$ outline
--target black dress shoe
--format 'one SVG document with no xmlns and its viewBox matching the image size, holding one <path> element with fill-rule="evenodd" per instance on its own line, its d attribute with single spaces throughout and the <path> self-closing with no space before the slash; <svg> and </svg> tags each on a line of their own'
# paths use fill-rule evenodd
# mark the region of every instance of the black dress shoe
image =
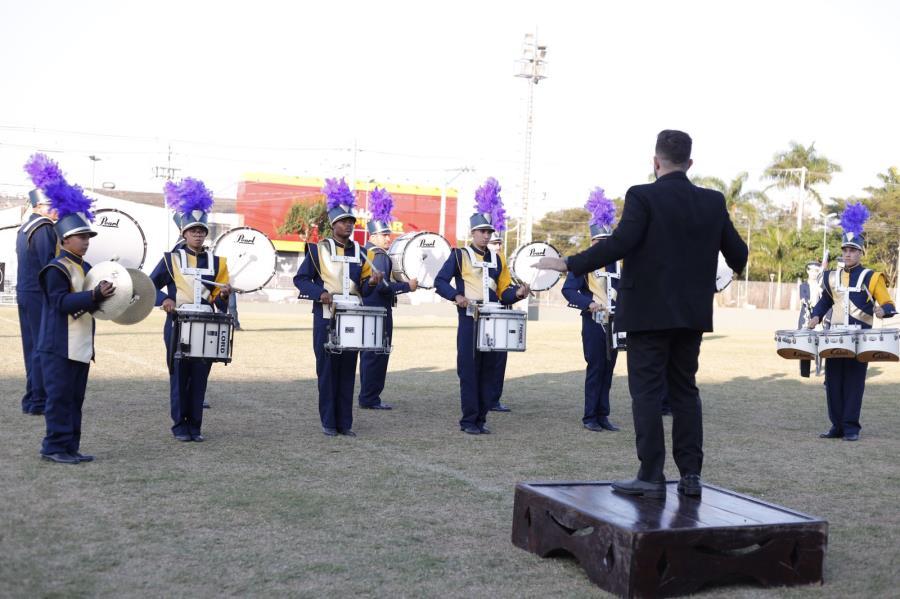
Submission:
<svg viewBox="0 0 900 599">
<path fill-rule="evenodd" d="M 95 460 L 95 457 L 92 455 L 82 454 L 78 452 L 73 452 L 69 454 L 80 462 L 91 462 Z"/>
<path fill-rule="evenodd" d="M 211 407 L 211 406 L 208 402 L 204 401 L 202 407 L 205 409 L 210 409 Z"/>
<path fill-rule="evenodd" d="M 501 403 L 499 403 L 489 408 L 489 411 L 500 412 L 511 412 L 511 409 Z"/>
<path fill-rule="evenodd" d="M 702 491 L 702 482 L 700 476 L 695 474 L 689 474 L 681 478 L 677 486 L 677 491 L 687 496 L 692 496 L 697 497 L 701 495 Z"/>
<path fill-rule="evenodd" d="M 860 437 L 861 436 L 857 433 L 848 433 L 843 436 L 843 440 L 846 441 L 858 441 Z"/>
<path fill-rule="evenodd" d="M 324 427 L 323 426 L 322 431 L 325 436 L 333 437 L 337 435 L 337 429 L 328 427 Z"/>
<path fill-rule="evenodd" d="M 195 434 L 191 435 L 191 440 L 195 442 L 203 442 L 205 441 L 205 437 L 203 435 L 198 433 L 199 434 Z"/>
<path fill-rule="evenodd" d="M 64 464 L 78 464 L 79 460 L 75 457 L 67 453 L 60 452 L 60 453 L 45 454 L 41 454 L 41 458 L 44 460 Z"/>
<path fill-rule="evenodd" d="M 474 435 L 482 434 L 482 430 L 478 427 L 472 426 L 464 426 L 459 429 L 464 433 Z"/>
<path fill-rule="evenodd" d="M 337 432 L 341 435 L 351 437 L 356 437 L 357 435 L 352 429 L 348 429 L 342 430 L 339 429 Z"/>
<path fill-rule="evenodd" d="M 843 438 L 844 434 L 842 432 L 831 429 L 831 430 L 818 434 L 819 438 L 825 438 L 830 439 L 839 438 Z"/>
<path fill-rule="evenodd" d="M 481 434 L 492 434 L 492 431 L 487 427 L 483 425 L 479 427 L 479 429 Z"/>
<path fill-rule="evenodd" d="M 639 496 L 643 496 L 649 498 L 664 499 L 666 495 L 666 486 L 665 482 L 649 482 L 638 479 L 623 481 L 613 481 L 612 486 L 613 490 L 625 494 Z"/>
<path fill-rule="evenodd" d="M 614 432 L 620 430 L 620 428 L 611 423 L 608 419 L 604 419 L 599 421 L 599 426 L 603 429 Z"/>
<path fill-rule="evenodd" d="M 193 440 L 190 434 L 175 434 L 174 436 L 175 440 L 182 442 L 189 442 Z"/>
<path fill-rule="evenodd" d="M 601 432 L 603 431 L 603 427 L 598 423 L 590 422 L 592 423 L 586 423 L 583 425 L 585 429 L 595 432 Z"/>
<path fill-rule="evenodd" d="M 389 404 L 380 403 L 382 404 L 366 405 L 360 405 L 360 407 L 364 409 L 379 410 L 393 410 L 392 406 Z"/>
</svg>

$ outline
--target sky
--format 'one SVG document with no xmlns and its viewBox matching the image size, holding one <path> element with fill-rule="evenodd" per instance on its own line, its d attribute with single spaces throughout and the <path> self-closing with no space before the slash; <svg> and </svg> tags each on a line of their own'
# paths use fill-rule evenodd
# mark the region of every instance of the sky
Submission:
<svg viewBox="0 0 900 599">
<path fill-rule="evenodd" d="M 510 212 L 517 213 L 522 193 L 528 82 L 513 76 L 526 31 L 547 46 L 548 78 L 535 86 L 531 196 L 535 213 L 582 205 L 595 185 L 617 198 L 649 176 L 656 133 L 665 128 L 683 129 L 694 138 L 693 173 L 730 179 L 743 170 L 750 173 L 750 189 L 770 184 L 758 178 L 777 151 L 786 150 L 791 140 L 809 144 L 844 168 L 821 193 L 828 198 L 858 195 L 891 165 L 900 165 L 900 121 L 897 117 L 900 3 L 884 1 L 630 2 L 351 2 L 112 1 L 0 0 L 0 189 L 22 193 L 30 187 L 20 167 L 34 150 L 51 151 L 71 179 L 87 187 L 113 181 L 118 189 L 154 191 L 162 187 L 151 168 L 171 164 L 180 175 L 202 178 L 220 195 L 233 196 L 244 173 L 257 171 L 312 176 L 356 175 L 357 179 L 458 187 L 463 207 L 472 202 L 474 189 L 489 175 L 500 180 Z"/>
</svg>

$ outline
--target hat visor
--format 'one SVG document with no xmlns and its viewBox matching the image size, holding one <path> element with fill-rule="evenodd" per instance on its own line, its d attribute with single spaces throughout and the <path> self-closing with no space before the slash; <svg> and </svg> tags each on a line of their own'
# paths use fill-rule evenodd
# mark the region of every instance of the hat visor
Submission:
<svg viewBox="0 0 900 599">
<path fill-rule="evenodd" d="M 88 234 L 92 238 L 99 234 L 88 227 L 78 227 L 80 228 L 73 229 L 63 234 L 64 239 L 75 235 L 84 234 Z"/>
<path fill-rule="evenodd" d="M 189 229 L 197 227 L 203 228 L 209 234 L 209 227 L 206 223 L 200 222 L 193 222 L 184 225 L 181 229 L 181 233 L 185 233 Z"/>
<path fill-rule="evenodd" d="M 492 231 L 492 232 L 496 230 L 491 224 L 481 224 L 470 228 L 471 231 L 480 230 L 487 230 Z"/>
<path fill-rule="evenodd" d="M 333 226 L 336 222 L 338 222 L 342 220 L 351 220 L 356 221 L 356 217 L 352 215 L 348 214 L 344 214 L 337 217 L 331 220 L 330 222 Z"/>
<path fill-rule="evenodd" d="M 860 251 L 865 252 L 864 247 L 854 242 L 845 242 L 841 245 L 841 249 L 848 247 L 860 250 Z"/>
</svg>

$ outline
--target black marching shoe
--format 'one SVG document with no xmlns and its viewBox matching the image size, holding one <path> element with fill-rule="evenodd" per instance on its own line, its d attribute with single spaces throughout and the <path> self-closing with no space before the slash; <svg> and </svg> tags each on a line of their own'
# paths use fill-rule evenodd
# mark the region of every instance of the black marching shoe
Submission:
<svg viewBox="0 0 900 599">
<path fill-rule="evenodd" d="M 511 408 L 510 408 L 506 406 L 501 403 L 497 403 L 499 404 L 494 405 L 489 408 L 489 411 L 500 412 L 511 412 Z"/>
<path fill-rule="evenodd" d="M 843 440 L 846 441 L 857 441 L 860 439 L 860 435 L 857 433 L 848 433 L 843 436 Z"/>
<path fill-rule="evenodd" d="M 601 432 L 605 429 L 598 423 L 593 422 L 589 423 L 586 423 L 583 425 L 585 429 L 595 432 Z"/>
<path fill-rule="evenodd" d="M 687 496 L 698 497 L 701 495 L 703 485 L 700 476 L 695 474 L 690 474 L 682 477 L 677 486 L 677 490 L 678 492 Z"/>
<path fill-rule="evenodd" d="M 211 407 L 211 406 L 208 402 L 204 401 L 202 406 L 204 410 L 205 409 L 210 409 Z"/>
<path fill-rule="evenodd" d="M 203 435 L 198 433 L 199 434 L 192 434 L 191 436 L 191 440 L 195 442 L 203 442 L 205 441 L 205 437 Z"/>
<path fill-rule="evenodd" d="M 337 435 L 337 430 L 334 428 L 326 427 L 322 427 L 322 431 L 325 436 L 334 437 Z"/>
<path fill-rule="evenodd" d="M 175 434 L 174 436 L 175 440 L 179 441 L 180 442 L 189 442 L 193 440 L 190 434 Z"/>
<path fill-rule="evenodd" d="M 91 462 L 95 460 L 95 456 L 86 454 L 81 454 L 81 453 L 76 451 L 69 454 L 80 462 Z"/>
<path fill-rule="evenodd" d="M 479 427 L 479 429 L 481 434 L 492 434 L 492 431 L 487 427 L 483 425 Z"/>
<path fill-rule="evenodd" d="M 842 432 L 834 430 L 835 429 L 831 429 L 827 431 L 819 434 L 819 438 L 833 439 L 838 438 L 842 438 L 845 436 Z"/>
<path fill-rule="evenodd" d="M 60 453 L 45 454 L 41 454 L 41 459 L 44 460 L 64 464 L 78 464 L 79 460 L 75 457 L 67 453 L 59 452 Z"/>
<path fill-rule="evenodd" d="M 341 435 L 351 437 L 356 437 L 357 435 L 352 429 L 348 429 L 342 430 L 339 429 L 337 432 Z"/>
<path fill-rule="evenodd" d="M 611 423 L 607 418 L 605 418 L 599 421 L 599 426 L 603 429 L 614 432 L 620 430 L 620 428 Z"/>
<path fill-rule="evenodd" d="M 361 409 L 382 410 L 391 410 L 394 408 L 389 404 L 379 403 L 381 404 L 367 405 L 360 405 Z"/>
<path fill-rule="evenodd" d="M 624 494 L 648 497 L 646 498 L 664 499 L 666 495 L 666 486 L 665 482 L 648 482 L 636 478 L 632 480 L 616 481 L 612 483 L 613 490 Z"/>
<path fill-rule="evenodd" d="M 461 426 L 460 429 L 463 432 L 467 434 L 476 435 L 482 434 L 481 428 L 474 426 L 470 425 L 468 426 Z"/>
</svg>

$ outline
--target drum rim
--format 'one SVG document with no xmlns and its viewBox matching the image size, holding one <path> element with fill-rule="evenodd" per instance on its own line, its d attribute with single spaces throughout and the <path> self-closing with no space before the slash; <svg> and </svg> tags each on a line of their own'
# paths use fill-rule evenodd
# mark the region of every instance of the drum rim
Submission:
<svg viewBox="0 0 900 599">
<path fill-rule="evenodd" d="M 562 256 L 562 255 L 557 248 L 550 243 L 545 241 L 532 241 L 518 247 L 514 252 L 510 261 L 510 273 L 518 284 L 524 284 L 524 281 L 520 280 L 514 271 L 515 262 L 520 252 L 530 245 L 541 243 L 547 245 L 556 252 L 558 258 Z M 541 292 L 548 291 L 558 284 L 562 277 L 557 276 L 557 277 L 551 285 L 545 289 L 533 289 L 533 291 Z"/>
<path fill-rule="evenodd" d="M 263 232 L 253 227 L 245 226 L 240 226 L 228 230 L 220 234 L 212 244 L 211 251 L 214 256 L 218 256 L 215 252 L 216 248 L 221 240 L 228 235 L 235 231 L 242 230 L 252 230 L 262 235 L 272 248 L 276 259 L 271 273 L 262 285 L 252 289 L 242 289 L 237 293 L 250 293 L 258 291 L 270 282 L 277 272 L 277 249 L 271 239 Z"/>
<path fill-rule="evenodd" d="M 406 275 L 405 262 L 405 253 L 407 248 L 410 247 L 410 242 L 415 238 L 421 235 L 435 235 L 444 241 L 450 249 L 450 254 L 452 255 L 453 249 L 448 240 L 438 233 L 427 231 L 419 231 L 406 233 L 397 238 L 395 242 L 408 236 L 404 249 L 400 252 L 399 261 L 400 271 L 408 278 L 412 278 Z M 417 288 L 428 290 L 434 289 L 435 285 L 428 286 L 420 283 Z M 387 253 L 390 258 L 390 247 Z"/>
<path fill-rule="evenodd" d="M 136 219 L 126 212 L 117 208 L 100 208 L 94 211 L 95 221 L 98 215 L 105 212 L 116 212 L 126 217 L 134 223 L 140 233 L 143 246 L 142 256 L 139 265 L 135 268 L 142 269 L 146 259 L 148 245 L 146 235 L 139 223 Z"/>
</svg>

